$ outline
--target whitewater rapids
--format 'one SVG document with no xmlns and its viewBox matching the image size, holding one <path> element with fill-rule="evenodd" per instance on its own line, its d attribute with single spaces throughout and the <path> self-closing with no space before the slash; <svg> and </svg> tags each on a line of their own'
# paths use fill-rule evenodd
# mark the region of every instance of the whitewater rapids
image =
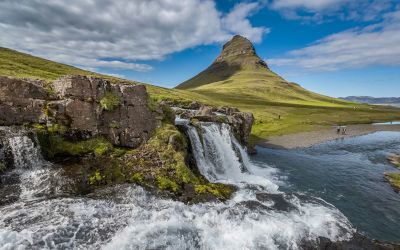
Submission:
<svg viewBox="0 0 400 250">
<path fill-rule="evenodd" d="M 313 242 L 319 237 L 325 237 L 335 241 L 349 239 L 354 231 L 346 217 L 334 207 L 320 199 L 299 194 L 286 194 L 279 191 L 280 173 L 275 169 L 266 165 L 256 165 L 250 161 L 245 151 L 231 134 L 229 126 L 202 122 L 200 128 L 186 125 L 199 171 L 210 181 L 228 183 L 238 186 L 238 190 L 232 198 L 225 202 L 214 202 L 192 205 L 170 200 L 161 199 L 136 186 L 130 185 L 121 185 L 99 191 L 101 198 L 73 197 L 48 199 L 45 194 L 57 192 L 56 170 L 47 162 L 40 157 L 40 151 L 30 139 L 23 136 L 17 139 L 10 139 L 14 156 L 18 162 L 18 171 L 21 181 L 19 185 L 20 191 L 19 199 L 13 203 L 0 207 L 0 249 L 299 249 L 304 242 Z"/>
</svg>

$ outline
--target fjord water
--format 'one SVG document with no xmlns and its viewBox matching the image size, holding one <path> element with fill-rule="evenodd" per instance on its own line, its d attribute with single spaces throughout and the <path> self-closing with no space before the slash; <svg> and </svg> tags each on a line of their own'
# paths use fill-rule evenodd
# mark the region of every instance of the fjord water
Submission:
<svg viewBox="0 0 400 250">
<path fill-rule="evenodd" d="M 359 231 L 372 238 L 400 243 L 400 231 L 399 227 L 400 217 L 400 194 L 396 193 L 384 179 L 383 172 L 399 172 L 389 164 L 386 158 L 390 153 L 400 152 L 400 132 L 379 132 L 369 135 L 328 142 L 306 149 L 282 150 L 258 148 L 259 155 L 253 157 L 254 161 L 276 167 L 281 173 L 284 181 L 281 189 L 286 192 L 302 192 L 307 195 L 317 196 L 334 205 L 344 214 Z"/>
<path fill-rule="evenodd" d="M 0 207 L 0 248 L 7 249 L 23 248 L 34 249 L 209 249 L 299 249 L 303 243 L 311 243 L 319 237 L 325 237 L 335 241 L 349 239 L 354 230 L 347 218 L 335 207 L 319 198 L 324 192 L 304 194 L 303 186 L 299 184 L 300 193 L 296 188 L 296 180 L 292 183 L 288 172 L 280 163 L 286 166 L 285 162 L 273 161 L 281 152 L 260 150 L 260 155 L 253 159 L 249 159 L 243 148 L 239 145 L 230 132 L 229 126 L 210 123 L 201 123 L 199 127 L 187 126 L 199 171 L 212 182 L 222 182 L 236 185 L 239 189 L 232 198 L 225 202 L 213 202 L 191 205 L 158 197 L 137 186 L 123 185 L 106 188 L 89 197 L 78 197 L 64 194 L 59 186 L 66 184 L 56 180 L 60 175 L 60 169 L 43 160 L 40 156 L 33 162 L 34 166 L 17 170 L 20 177 L 18 199 Z M 32 138 L 22 137 L 14 141 L 14 150 L 24 151 L 22 159 L 27 159 L 27 155 L 39 152 Z M 320 175 L 310 176 L 305 167 L 298 169 L 299 179 L 303 171 L 305 179 L 320 178 L 327 175 L 326 171 L 319 171 Z M 372 217 L 367 220 L 378 220 L 381 218 Z M 277 166 L 272 168 L 266 161 Z M 22 148 L 29 147 L 29 151 Z"/>
</svg>

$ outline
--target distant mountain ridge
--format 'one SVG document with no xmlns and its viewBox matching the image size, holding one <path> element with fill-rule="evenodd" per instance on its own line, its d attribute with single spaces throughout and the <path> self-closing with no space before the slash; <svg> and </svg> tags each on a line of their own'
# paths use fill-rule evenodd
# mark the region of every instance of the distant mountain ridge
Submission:
<svg viewBox="0 0 400 250">
<path fill-rule="evenodd" d="M 372 104 L 384 104 L 391 105 L 400 106 L 400 97 L 379 97 L 379 98 L 368 96 L 349 96 L 347 97 L 340 97 L 341 99 L 353 102 L 363 103 Z"/>
</svg>

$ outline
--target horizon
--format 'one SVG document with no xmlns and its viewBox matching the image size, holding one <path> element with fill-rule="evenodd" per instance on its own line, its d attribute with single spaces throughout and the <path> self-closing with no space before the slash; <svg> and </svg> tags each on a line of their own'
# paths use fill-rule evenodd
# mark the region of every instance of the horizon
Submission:
<svg viewBox="0 0 400 250">
<path fill-rule="evenodd" d="M 194 76 L 209 66 L 219 54 L 223 44 L 236 34 L 243 35 L 252 41 L 259 56 L 266 61 L 270 68 L 288 81 L 297 83 L 308 90 L 334 97 L 361 96 L 384 97 L 399 97 L 400 93 L 396 92 L 400 75 L 400 4 L 393 0 L 376 1 L 360 0 L 356 3 L 346 0 L 336 1 L 295 1 L 285 0 L 263 1 L 217 1 L 187 0 L 177 3 L 159 1 L 155 2 L 138 0 L 133 2 L 119 1 L 103 1 L 104 5 L 80 1 L 49 3 L 42 1 L 25 2 L 7 1 L 0 3 L 0 31 L 8 35 L 0 37 L 0 46 L 97 72 L 170 88 Z M 87 9 L 95 10 L 88 16 Z"/>
</svg>

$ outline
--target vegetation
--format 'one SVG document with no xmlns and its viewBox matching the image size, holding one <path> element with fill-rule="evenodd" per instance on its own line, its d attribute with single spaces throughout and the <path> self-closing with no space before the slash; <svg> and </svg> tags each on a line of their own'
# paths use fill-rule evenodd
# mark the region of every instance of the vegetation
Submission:
<svg viewBox="0 0 400 250">
<path fill-rule="evenodd" d="M 120 97 L 117 96 L 111 92 L 106 92 L 100 101 L 100 104 L 103 109 L 109 111 L 113 111 L 120 103 L 121 102 Z"/>
<path fill-rule="evenodd" d="M 2 162 L 0 162 L 0 174 L 6 171 L 6 165 Z"/>
<path fill-rule="evenodd" d="M 399 191 L 400 191 L 400 173 L 386 173 L 385 176 L 390 183 L 393 187 L 395 189 Z"/>
<path fill-rule="evenodd" d="M 146 84 L 152 101 L 149 105 L 154 109 L 160 100 L 166 100 L 173 103 L 188 104 L 193 101 L 197 101 L 217 106 L 233 106 L 245 111 L 251 112 L 255 115 L 256 121 L 253 127 L 251 139 L 253 143 L 274 136 L 318 129 L 338 124 L 350 124 L 397 120 L 400 119 L 400 109 L 382 106 L 375 106 L 353 103 L 312 93 L 302 88 L 296 84 L 287 82 L 272 71 L 242 66 L 230 72 L 228 77 L 213 79 L 211 74 L 203 76 L 212 79 L 205 85 L 200 83 L 204 80 L 199 80 L 195 87 L 191 86 L 184 89 L 168 89 Z M 78 74 L 102 77 L 114 82 L 127 81 L 113 77 L 101 75 L 66 65 L 53 62 L 4 48 L 0 48 L 0 75 L 35 78 L 50 81 L 67 74 Z"/>
<path fill-rule="evenodd" d="M 64 135 L 65 129 L 63 126 L 57 125 L 49 126 L 48 128 L 40 125 L 33 125 L 38 131 L 38 138 L 43 152 L 48 158 L 52 158 L 56 156 L 80 156 L 92 153 L 96 156 L 101 156 L 113 150 L 112 144 L 106 139 L 102 137 L 97 137 L 86 140 L 78 141 L 70 141 L 65 139 L 63 135 Z"/>
<path fill-rule="evenodd" d="M 123 155 L 117 155 L 113 149 L 110 156 L 98 156 L 90 161 L 91 165 L 88 178 L 90 186 L 97 186 L 110 185 L 120 183 L 135 183 L 156 190 L 164 191 L 175 197 L 180 198 L 185 201 L 194 201 L 207 200 L 211 197 L 223 200 L 229 198 L 234 191 L 232 187 L 222 184 L 214 184 L 210 183 L 188 165 L 186 161 L 187 155 L 187 143 L 186 138 L 173 124 L 164 123 L 162 127 L 158 129 L 154 135 L 148 142 L 137 149 L 131 150 L 125 150 Z"/>
</svg>

